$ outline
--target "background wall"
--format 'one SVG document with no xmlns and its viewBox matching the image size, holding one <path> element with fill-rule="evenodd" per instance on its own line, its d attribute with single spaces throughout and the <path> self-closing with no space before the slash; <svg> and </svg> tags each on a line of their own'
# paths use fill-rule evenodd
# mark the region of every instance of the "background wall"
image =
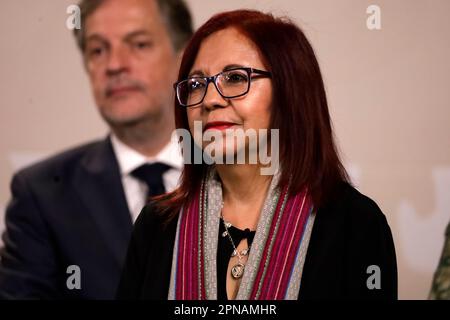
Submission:
<svg viewBox="0 0 450 320">
<path fill-rule="evenodd" d="M 395 239 L 399 268 L 400 299 L 425 299 L 428 295 L 432 278 L 443 245 L 445 225 L 450 221 L 450 92 L 449 88 L 450 62 L 450 18 L 450 1 L 446 0 L 338 0 L 226 0 L 188 0 L 197 27 L 215 12 L 239 8 L 254 8 L 289 16 L 301 25 L 315 48 L 323 72 L 336 134 L 343 158 L 360 191 L 375 199 L 388 218 Z M 10 196 L 9 183 L 14 171 L 23 166 L 68 147 L 107 135 L 107 130 L 97 113 L 75 43 L 65 24 L 68 15 L 65 9 L 76 0 L 4 0 L 0 14 L 0 228 L 3 229 L 3 212 Z M 369 30 L 365 24 L 369 15 L 365 12 L 369 5 L 378 5 L 381 9 L 381 30 Z"/>
</svg>

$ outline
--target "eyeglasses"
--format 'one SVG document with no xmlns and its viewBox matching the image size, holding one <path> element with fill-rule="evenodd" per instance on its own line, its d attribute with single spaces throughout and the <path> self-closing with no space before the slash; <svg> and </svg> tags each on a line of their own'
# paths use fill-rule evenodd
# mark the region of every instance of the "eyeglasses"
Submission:
<svg viewBox="0 0 450 320">
<path fill-rule="evenodd" d="M 271 78 L 271 74 L 270 72 L 247 67 L 240 67 L 221 72 L 213 76 L 207 77 L 195 76 L 178 82 L 174 84 L 174 87 L 178 101 L 181 106 L 188 107 L 202 103 L 206 95 L 209 83 L 212 82 L 219 93 L 224 98 L 235 98 L 245 95 L 249 92 L 251 80 L 257 77 L 252 77 L 252 74 L 257 74 L 261 76 Z"/>
</svg>

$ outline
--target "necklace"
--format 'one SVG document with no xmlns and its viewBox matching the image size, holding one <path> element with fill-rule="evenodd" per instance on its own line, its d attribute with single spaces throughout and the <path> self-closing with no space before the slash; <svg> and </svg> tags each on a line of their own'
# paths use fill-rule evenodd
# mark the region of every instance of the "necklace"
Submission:
<svg viewBox="0 0 450 320">
<path fill-rule="evenodd" d="M 248 255 L 250 250 L 250 246 L 247 248 L 240 251 L 238 251 L 233 240 L 229 231 L 230 226 L 231 228 L 231 223 L 225 221 L 221 211 L 221 217 L 225 228 L 225 232 L 221 233 L 223 237 L 228 236 L 233 248 L 232 257 L 237 256 L 238 260 L 237 264 L 234 265 L 231 269 L 231 274 L 234 279 L 240 279 L 243 275 L 245 269 L 245 265 L 242 260 L 243 260 L 243 257 Z"/>
</svg>

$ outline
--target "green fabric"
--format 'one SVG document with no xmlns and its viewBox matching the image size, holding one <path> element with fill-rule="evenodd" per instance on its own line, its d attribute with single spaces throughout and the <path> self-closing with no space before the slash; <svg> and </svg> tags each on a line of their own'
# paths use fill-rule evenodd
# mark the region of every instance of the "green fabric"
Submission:
<svg viewBox="0 0 450 320">
<path fill-rule="evenodd" d="M 439 264 L 434 276 L 432 287 L 430 295 L 430 299 L 437 300 L 450 300 L 450 223 L 449 223 L 446 230 L 446 236 L 444 246 Z"/>
</svg>

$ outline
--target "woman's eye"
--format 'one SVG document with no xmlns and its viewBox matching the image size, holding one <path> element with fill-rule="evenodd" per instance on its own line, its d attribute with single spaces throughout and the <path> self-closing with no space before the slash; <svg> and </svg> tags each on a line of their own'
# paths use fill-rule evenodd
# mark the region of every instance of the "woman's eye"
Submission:
<svg viewBox="0 0 450 320">
<path fill-rule="evenodd" d="M 198 90 L 203 88 L 203 83 L 197 80 L 191 80 L 189 84 L 189 91 L 193 91 Z"/>
<path fill-rule="evenodd" d="M 228 73 L 225 78 L 227 82 L 232 83 L 247 82 L 247 75 L 239 72 L 235 72 L 231 73 Z"/>
</svg>

